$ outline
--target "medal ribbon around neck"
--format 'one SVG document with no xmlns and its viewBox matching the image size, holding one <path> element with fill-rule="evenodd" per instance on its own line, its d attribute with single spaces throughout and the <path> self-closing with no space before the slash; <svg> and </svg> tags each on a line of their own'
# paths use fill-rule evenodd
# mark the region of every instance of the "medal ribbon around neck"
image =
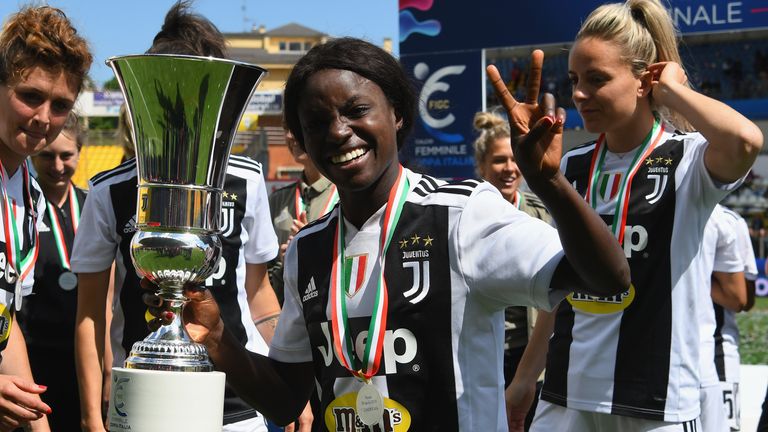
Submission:
<svg viewBox="0 0 768 432">
<path fill-rule="evenodd" d="M 339 197 L 337 189 L 335 185 L 331 184 L 331 191 L 327 200 L 323 206 L 321 212 L 318 217 L 322 216 L 328 213 L 339 200 Z M 301 190 L 300 183 L 297 183 L 297 186 L 295 190 L 295 212 L 297 219 L 303 212 L 307 211 L 307 207 L 303 200 L 301 196 Z"/>
<path fill-rule="evenodd" d="M 621 245 L 623 241 L 632 179 L 644 160 L 653 150 L 663 134 L 664 128 L 658 116 L 655 116 L 653 127 L 635 153 L 634 157 L 621 181 L 615 208 L 611 230 Z M 589 183 L 586 195 L 587 202 L 595 209 L 597 208 L 598 194 L 598 182 L 602 173 L 602 167 L 608 150 L 605 140 L 605 134 L 601 134 L 596 143 L 589 173 Z"/>
<path fill-rule="evenodd" d="M 518 191 L 515 191 L 514 199 L 513 204 L 516 207 L 514 208 L 520 209 L 523 199 L 524 199 L 522 194 Z"/>
<path fill-rule="evenodd" d="M 339 200 L 339 197 L 337 189 L 335 185 L 331 183 L 331 191 L 329 195 L 328 199 L 323 207 L 321 212 L 318 216 L 322 216 L 328 213 L 332 208 Z"/>
<path fill-rule="evenodd" d="M 353 340 L 349 331 L 347 314 L 345 288 L 348 283 L 345 279 L 343 268 L 344 262 L 344 222 L 340 206 L 333 251 L 334 258 L 331 276 L 331 299 L 332 305 L 331 314 L 334 339 L 334 349 L 343 366 L 359 379 L 369 382 L 379 369 L 387 318 L 388 297 L 386 281 L 384 277 L 385 256 L 404 206 L 409 188 L 409 182 L 402 166 L 400 165 L 397 180 L 390 192 L 386 206 L 380 235 L 379 256 L 380 269 L 374 306 L 371 317 L 363 358 L 359 360 L 355 354 Z"/>
<path fill-rule="evenodd" d="M 53 233 L 59 257 L 63 268 L 67 270 L 71 270 L 69 255 L 64 236 L 63 227 L 58 217 L 58 213 L 53 203 L 47 202 L 47 208 L 51 222 L 53 226 Z M 80 214 L 79 203 L 73 185 L 70 183 L 68 191 L 68 196 L 72 218 L 72 222 L 73 234 L 77 232 L 80 218 Z"/>
<path fill-rule="evenodd" d="M 303 201 L 301 194 L 301 181 L 296 183 L 295 194 L 295 200 L 294 205 L 296 218 L 300 218 L 300 215 L 306 211 L 306 206 Z"/>
<path fill-rule="evenodd" d="M 38 255 L 39 236 L 36 226 L 34 230 L 34 238 L 32 246 L 25 257 L 21 258 L 21 236 L 17 229 L 15 209 L 14 210 L 7 190 L 9 181 L 9 177 L 2 163 L 0 163 L 0 177 L 3 202 L 3 214 L 7 264 L 5 271 L 12 269 L 17 275 L 15 296 L 17 301 L 17 311 L 20 307 L 20 297 L 21 283 L 28 275 L 33 267 Z M 34 215 L 34 204 L 31 196 L 29 174 L 26 160 L 21 166 L 24 182 L 24 189 L 26 193 L 27 202 L 24 204 L 29 206 L 30 214 Z"/>
</svg>

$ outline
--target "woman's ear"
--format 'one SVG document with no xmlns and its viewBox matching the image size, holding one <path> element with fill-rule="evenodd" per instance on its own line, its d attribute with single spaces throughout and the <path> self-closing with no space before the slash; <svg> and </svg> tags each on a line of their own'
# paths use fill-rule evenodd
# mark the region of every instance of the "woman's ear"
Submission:
<svg viewBox="0 0 768 432">
<path fill-rule="evenodd" d="M 646 71 L 639 77 L 640 87 L 639 85 L 637 96 L 642 98 L 643 97 L 647 97 L 650 95 L 653 88 L 652 83 L 653 77 L 653 73 Z"/>
</svg>

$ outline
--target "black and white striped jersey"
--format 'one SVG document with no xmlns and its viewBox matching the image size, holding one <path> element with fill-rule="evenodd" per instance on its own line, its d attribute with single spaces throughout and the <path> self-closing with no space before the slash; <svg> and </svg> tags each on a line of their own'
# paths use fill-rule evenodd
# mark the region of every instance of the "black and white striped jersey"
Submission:
<svg viewBox="0 0 768 432">
<path fill-rule="evenodd" d="M 507 305 L 528 305 L 550 310 L 566 293 L 549 290 L 552 273 L 564 254 L 557 233 L 552 227 L 515 209 L 491 185 L 471 180 L 449 184 L 405 170 L 411 186 L 386 256 L 385 273 L 388 290 L 388 315 L 380 370 L 371 380 L 385 398 L 384 430 L 420 430 L 507 431 L 503 393 L 503 312 Z M 356 431 L 355 396 L 361 384 L 339 362 L 334 350 L 329 291 L 335 230 L 340 220 L 340 207 L 304 228 L 291 243 L 285 258 L 285 306 L 269 354 L 281 362 L 313 362 L 320 406 L 315 408 L 314 430 Z M 345 221 L 345 257 L 365 257 L 365 268 L 355 270 L 364 276 L 360 285 L 346 296 L 350 330 L 359 356 L 367 333 L 380 270 L 378 245 L 384 206 L 359 229 Z"/>
<path fill-rule="evenodd" d="M 98 272 L 109 268 L 115 260 L 115 288 L 111 329 L 111 340 L 115 367 L 121 366 L 134 343 L 146 337 L 149 332 L 145 320 L 146 306 L 142 303 L 139 281 L 130 258 L 130 242 L 136 230 L 137 175 L 135 158 L 111 170 L 98 174 L 91 179 L 89 197 L 83 210 L 71 260 L 73 271 L 79 273 Z M 248 158 L 232 155 L 229 159 L 222 200 L 221 221 L 222 258 L 216 271 L 206 282 L 221 308 L 221 315 L 227 327 L 249 350 L 266 354 L 267 346 L 253 323 L 244 286 L 246 263 L 262 264 L 275 257 L 279 248 L 272 228 L 266 192 L 260 164 Z M 225 414 L 225 423 L 235 422 L 245 418 L 228 418 Z M 246 410 L 250 409 L 240 400 L 239 408 Z M 234 411 L 234 407 L 227 406 L 227 413 Z"/>
<path fill-rule="evenodd" d="M 26 257 L 32 248 L 35 237 L 36 230 L 43 225 L 43 218 L 45 214 L 46 203 L 41 190 L 36 180 L 30 175 L 29 192 L 24 184 L 23 168 L 19 167 L 9 179 L 6 188 L 10 205 L 9 211 L 16 215 L 14 219 L 21 246 L 21 257 Z M 5 219 L 0 202 L 0 219 L 3 223 L 3 229 L 0 229 L 0 352 L 6 348 L 15 314 L 15 282 L 10 284 L 6 278 L 8 259 L 6 246 L 5 226 L 9 223 Z M 22 282 L 22 295 L 26 296 L 32 293 L 35 276 L 34 266 Z M 32 209 L 27 203 L 29 195 L 32 200 Z"/>
<path fill-rule="evenodd" d="M 632 287 L 622 295 L 610 298 L 594 298 L 587 296 L 570 296 L 559 306 L 554 333 L 551 339 L 542 399 L 575 409 L 673 422 L 694 420 L 699 414 L 699 334 L 691 323 L 696 321 L 697 300 L 696 291 L 709 286 L 709 274 L 700 253 L 702 237 L 707 220 L 715 205 L 740 182 L 724 185 L 715 184 L 704 165 L 703 157 L 707 142 L 699 133 L 681 134 L 666 124 L 660 141 L 649 156 L 643 160 L 631 184 L 623 248 L 631 269 Z M 582 196 L 586 194 L 595 142 L 570 150 L 561 161 L 561 170 Z M 607 152 L 603 167 L 603 176 L 625 174 L 631 162 L 630 155 Z M 609 226 L 613 222 L 617 196 L 605 194 L 598 197 L 596 210 Z"/>
<path fill-rule="evenodd" d="M 710 274 L 714 272 L 733 273 L 743 271 L 743 265 L 738 247 L 736 233 L 725 212 L 725 208 L 718 204 L 714 209 L 706 225 L 702 245 L 702 253 L 706 261 L 706 265 L 710 266 Z M 710 284 L 697 292 L 700 297 L 699 319 L 698 326 L 701 340 L 700 353 L 700 386 L 705 387 L 717 385 L 719 381 L 715 364 L 717 321 L 714 308 L 709 307 L 712 301 Z"/>
<path fill-rule="evenodd" d="M 722 382 L 736 383 L 740 382 L 740 357 L 738 349 L 740 336 L 735 317 L 736 313 L 721 306 L 713 303 L 717 325 L 714 337 L 715 345 L 714 357 L 718 378 Z M 750 281 L 755 281 L 758 273 L 754 253 L 747 223 L 740 215 L 729 209 L 723 208 L 726 220 L 733 225 L 739 252 L 741 267 L 737 271 L 743 271 L 746 279 Z"/>
</svg>

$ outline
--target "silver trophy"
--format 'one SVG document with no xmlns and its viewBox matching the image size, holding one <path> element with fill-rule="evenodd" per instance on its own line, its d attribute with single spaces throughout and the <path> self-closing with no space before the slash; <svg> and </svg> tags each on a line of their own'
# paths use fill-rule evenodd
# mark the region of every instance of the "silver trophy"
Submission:
<svg viewBox="0 0 768 432">
<path fill-rule="evenodd" d="M 220 226 L 219 219 L 224 181 L 231 147 L 240 119 L 257 84 L 266 73 L 265 69 L 250 64 L 211 58 L 175 55 L 137 55 L 111 58 L 107 62 L 114 71 L 124 95 L 132 122 L 138 172 L 137 230 L 131 242 L 131 256 L 137 272 L 159 286 L 158 294 L 176 315 L 174 320 L 133 345 L 124 368 L 190 372 L 209 371 L 213 369 L 205 347 L 192 341 L 184 328 L 181 313 L 186 300 L 182 290 L 186 283 L 202 284 L 215 270 L 221 255 Z"/>
</svg>

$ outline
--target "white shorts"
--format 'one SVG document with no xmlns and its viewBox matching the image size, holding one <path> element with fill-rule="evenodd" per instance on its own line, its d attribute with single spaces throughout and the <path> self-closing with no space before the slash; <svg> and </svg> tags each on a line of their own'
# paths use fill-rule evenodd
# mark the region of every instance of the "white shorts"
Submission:
<svg viewBox="0 0 768 432">
<path fill-rule="evenodd" d="M 740 431 L 740 407 L 739 382 L 721 382 L 722 396 L 722 401 L 724 405 L 726 421 L 731 431 Z"/>
<path fill-rule="evenodd" d="M 267 429 L 264 417 L 260 413 L 257 417 L 253 417 L 243 421 L 227 424 L 223 426 L 222 432 L 267 432 Z"/>
<path fill-rule="evenodd" d="M 700 404 L 701 410 L 700 419 L 702 428 L 701 429 L 702 432 L 721 432 L 728 431 L 728 425 L 726 421 L 726 415 L 723 403 L 723 394 L 719 381 L 715 384 L 700 388 Z"/>
<path fill-rule="evenodd" d="M 621 431 L 644 432 L 701 432 L 699 420 L 697 419 L 681 423 L 675 423 L 651 420 L 572 409 L 553 404 L 543 400 L 539 400 L 536 413 L 529 432 L 612 432 Z"/>
</svg>

